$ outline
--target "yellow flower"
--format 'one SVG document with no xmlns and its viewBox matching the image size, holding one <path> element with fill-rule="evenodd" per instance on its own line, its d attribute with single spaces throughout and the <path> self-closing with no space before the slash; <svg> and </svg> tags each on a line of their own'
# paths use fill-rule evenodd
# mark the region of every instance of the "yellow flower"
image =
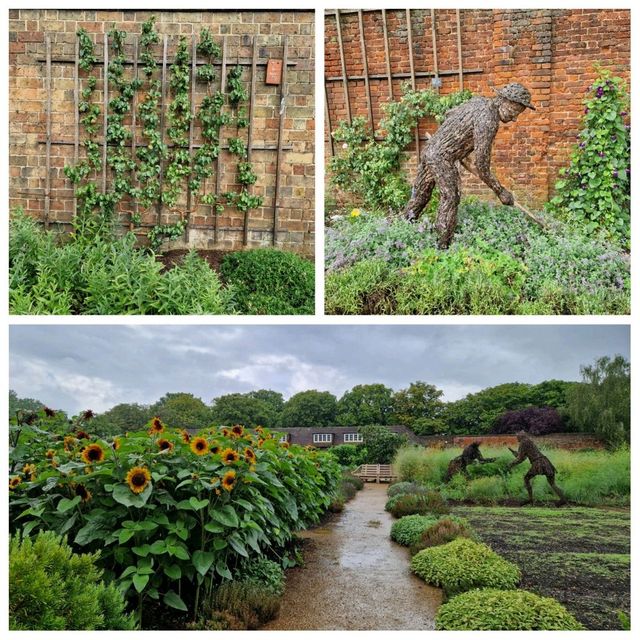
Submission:
<svg viewBox="0 0 640 640">
<path fill-rule="evenodd" d="M 151 434 L 158 434 L 164 432 L 164 426 L 160 419 L 156 416 L 150 420 L 150 425 L 148 433 Z"/>
<path fill-rule="evenodd" d="M 361 213 L 360 209 L 356 208 L 355 208 L 351 211 L 350 216 L 356 218 L 357 217 L 361 215 Z"/>
<path fill-rule="evenodd" d="M 86 503 L 92 499 L 92 493 L 88 490 L 83 485 L 79 484 L 75 488 L 75 494 L 81 497 L 82 501 Z"/>
<path fill-rule="evenodd" d="M 52 449 L 48 449 L 45 455 L 46 455 L 46 458 L 51 459 L 55 456 L 55 451 Z"/>
<path fill-rule="evenodd" d="M 118 450 L 120 448 L 121 444 L 121 438 L 119 437 L 115 437 L 113 441 L 113 442 L 112 446 L 114 450 Z"/>
<path fill-rule="evenodd" d="M 136 494 L 142 493 L 146 488 L 150 482 L 151 478 L 151 475 L 149 471 L 146 467 L 134 467 L 127 472 L 126 481 L 131 491 Z"/>
<path fill-rule="evenodd" d="M 220 453 L 221 448 L 218 442 L 214 441 L 210 446 L 210 451 L 212 455 L 216 455 Z"/>
<path fill-rule="evenodd" d="M 244 432 L 244 430 L 243 426 L 239 425 L 234 425 L 231 430 L 231 435 L 238 438 L 242 436 Z"/>
<path fill-rule="evenodd" d="M 25 464 L 22 471 L 26 478 L 27 476 L 30 481 L 32 481 L 35 479 L 36 473 L 36 468 L 34 464 Z"/>
<path fill-rule="evenodd" d="M 10 490 L 12 490 L 18 486 L 21 482 L 22 481 L 20 477 L 18 476 L 14 476 L 9 478 L 9 486 Z"/>
<path fill-rule="evenodd" d="M 157 441 L 157 444 L 161 452 L 169 452 L 174 448 L 174 444 L 168 440 L 164 438 L 162 438 Z"/>
<path fill-rule="evenodd" d="M 221 454 L 222 459 L 224 463 L 228 465 L 234 463 L 238 461 L 240 457 L 238 453 L 230 448 L 226 448 Z"/>
<path fill-rule="evenodd" d="M 72 435 L 68 435 L 64 437 L 64 450 L 69 451 L 75 446 L 76 442 L 76 438 Z"/>
<path fill-rule="evenodd" d="M 236 484 L 236 472 L 233 470 L 228 470 L 224 475 L 222 479 L 222 486 L 226 491 L 230 492 Z"/>
<path fill-rule="evenodd" d="M 82 452 L 82 458 L 87 464 L 91 464 L 96 462 L 100 462 L 104 459 L 105 455 L 102 447 L 98 444 L 94 443 L 84 448 Z"/>
<path fill-rule="evenodd" d="M 185 429 L 184 428 L 181 432 L 181 437 L 184 443 L 189 443 L 191 438 L 189 432 Z"/>
<path fill-rule="evenodd" d="M 208 444 L 205 438 L 201 437 L 196 437 L 191 441 L 190 446 L 191 451 L 197 455 L 203 455 L 207 453 L 208 449 Z"/>
<path fill-rule="evenodd" d="M 244 451 L 244 456 L 247 463 L 251 464 L 255 462 L 256 458 L 255 452 L 249 447 L 246 447 Z"/>
</svg>

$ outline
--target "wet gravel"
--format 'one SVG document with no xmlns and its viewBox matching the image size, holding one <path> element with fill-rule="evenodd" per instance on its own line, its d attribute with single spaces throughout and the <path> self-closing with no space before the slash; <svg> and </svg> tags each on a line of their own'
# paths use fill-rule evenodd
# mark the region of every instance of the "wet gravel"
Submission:
<svg viewBox="0 0 640 640">
<path fill-rule="evenodd" d="M 325 524 L 302 534 L 305 541 L 304 566 L 288 571 L 286 588 L 279 617 L 265 626 L 267 630 L 433 630 L 435 614 L 442 600 L 441 590 L 429 586 L 411 573 L 409 567 L 410 557 L 408 551 L 390 540 L 389 533 L 393 519 L 384 509 L 387 485 L 367 484 L 345 507 L 344 511 Z"/>
</svg>

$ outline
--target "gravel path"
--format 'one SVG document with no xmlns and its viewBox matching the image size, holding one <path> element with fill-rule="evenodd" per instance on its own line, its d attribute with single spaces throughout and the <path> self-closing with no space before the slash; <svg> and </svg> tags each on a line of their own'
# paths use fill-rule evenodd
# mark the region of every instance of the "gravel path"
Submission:
<svg viewBox="0 0 640 640">
<path fill-rule="evenodd" d="M 387 485 L 366 484 L 353 500 L 346 504 L 344 512 L 325 525 L 302 534 L 306 541 L 305 564 L 288 572 L 287 585 L 279 617 L 266 626 L 265 630 L 409 630 L 434 629 L 434 617 L 442 598 L 440 590 L 429 586 L 409 572 L 409 551 L 389 540 L 389 532 L 393 519 L 384 509 Z"/>
</svg>

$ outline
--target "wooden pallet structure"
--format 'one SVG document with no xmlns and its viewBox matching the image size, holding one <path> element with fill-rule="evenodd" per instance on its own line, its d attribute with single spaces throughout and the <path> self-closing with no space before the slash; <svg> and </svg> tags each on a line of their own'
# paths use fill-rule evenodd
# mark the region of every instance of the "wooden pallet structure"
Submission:
<svg viewBox="0 0 640 640">
<path fill-rule="evenodd" d="M 398 478 L 392 465 L 388 464 L 363 464 L 352 473 L 366 482 L 374 482 L 378 483 L 385 482 L 393 482 Z"/>
</svg>

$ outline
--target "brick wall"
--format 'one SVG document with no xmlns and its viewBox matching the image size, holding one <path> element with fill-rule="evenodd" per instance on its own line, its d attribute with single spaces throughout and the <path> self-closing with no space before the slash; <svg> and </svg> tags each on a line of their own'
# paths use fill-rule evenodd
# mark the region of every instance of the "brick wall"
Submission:
<svg viewBox="0 0 640 640">
<path fill-rule="evenodd" d="M 492 87 L 518 81 L 530 88 L 537 111 L 526 110 L 516 122 L 501 126 L 494 145 L 493 171 L 524 202 L 537 207 L 550 198 L 560 167 L 565 166 L 579 129 L 584 92 L 597 75 L 592 65 L 597 63 L 630 81 L 630 11 L 624 10 L 589 9 L 585 10 L 461 10 L 461 33 L 463 68 L 473 72 L 464 74 L 464 87 L 479 95 L 493 96 Z M 459 89 L 456 10 L 440 10 L 436 11 L 437 55 L 440 72 L 455 71 L 453 75 L 443 75 L 441 93 L 446 94 Z M 413 9 L 411 15 L 415 72 L 432 72 L 434 65 L 430 10 Z M 406 16 L 405 10 L 388 10 L 386 15 L 392 74 L 410 72 Z M 381 11 L 363 13 L 369 75 L 386 74 L 383 22 Z M 347 75 L 364 75 L 357 13 L 346 12 L 341 18 Z M 331 11 L 325 18 L 325 78 L 342 76 L 335 17 Z M 342 81 L 327 83 L 328 107 L 333 128 L 347 116 Z M 367 101 L 364 80 L 349 81 L 349 94 L 352 115 L 367 116 Z M 384 78 L 370 81 L 374 119 L 376 126 L 381 116 L 381 105 L 389 99 L 388 79 Z M 495 200 L 493 194 L 475 178 L 465 177 L 464 194 L 474 193 Z M 408 79 L 393 80 L 393 93 L 396 100 L 401 94 L 401 84 Z M 417 78 L 417 89 L 426 89 L 432 85 L 429 77 Z M 415 149 L 406 166 L 412 178 L 416 167 Z M 435 123 L 420 122 L 421 131 L 434 132 Z"/>
<path fill-rule="evenodd" d="M 492 435 L 462 436 L 445 435 L 441 436 L 427 436 L 422 439 L 426 447 L 442 448 L 447 447 L 463 447 L 474 442 L 478 442 L 487 447 L 506 447 L 517 448 L 518 444 L 516 435 Z M 589 449 L 603 449 L 604 445 L 597 436 L 585 433 L 557 433 L 544 436 L 533 436 L 534 441 L 541 447 L 552 448 L 559 448 L 574 451 Z"/>
<path fill-rule="evenodd" d="M 44 211 L 46 107 L 45 72 L 45 35 L 51 35 L 53 59 L 73 59 L 75 54 L 75 32 L 83 26 L 97 42 L 96 52 L 101 60 L 103 34 L 115 24 L 129 33 L 126 55 L 132 56 L 132 35 L 140 33 L 142 23 L 153 14 L 157 16 L 157 32 L 170 35 L 168 63 L 172 62 L 179 35 L 190 37 L 205 26 L 209 27 L 218 43 L 226 34 L 228 64 L 251 57 L 251 35 L 258 37 L 259 59 L 282 58 L 282 35 L 288 35 L 288 60 L 296 64 L 288 67 L 283 143 L 288 149 L 282 153 L 278 246 L 312 256 L 314 247 L 314 11 L 166 11 L 10 10 L 10 105 L 10 207 L 22 206 L 30 215 L 42 218 Z M 264 206 L 250 213 L 248 246 L 271 245 L 276 166 L 276 152 L 254 150 L 251 163 L 259 179 L 251 192 L 264 196 Z M 188 245 L 200 248 L 237 249 L 242 247 L 243 214 L 228 206 L 217 219 L 218 228 L 233 228 L 219 233 L 217 245 L 213 244 L 213 217 L 210 207 L 202 205 L 192 214 Z M 52 140 L 74 142 L 74 64 L 52 64 Z M 258 66 L 254 112 L 254 144 L 277 145 L 280 86 L 265 86 L 265 66 Z M 67 228 L 73 213 L 73 192 L 62 168 L 73 161 L 73 147 L 53 144 L 51 163 L 51 221 L 61 223 Z M 222 151 L 222 192 L 235 189 L 235 161 Z M 146 229 L 158 222 L 154 208 L 141 216 Z M 160 223 L 171 223 L 179 219 L 180 213 L 163 211 Z M 101 100 L 101 67 L 97 65 L 98 84 L 94 99 Z M 123 222 L 127 222 L 132 203 L 122 202 Z M 244 65 L 243 81 L 249 86 L 251 67 Z M 202 99 L 202 86 L 198 85 L 196 104 Z M 235 134 L 235 129 L 223 130 L 223 138 Z M 162 55 L 160 44 L 156 51 L 157 59 Z M 126 67 L 127 78 L 132 67 Z"/>
</svg>

